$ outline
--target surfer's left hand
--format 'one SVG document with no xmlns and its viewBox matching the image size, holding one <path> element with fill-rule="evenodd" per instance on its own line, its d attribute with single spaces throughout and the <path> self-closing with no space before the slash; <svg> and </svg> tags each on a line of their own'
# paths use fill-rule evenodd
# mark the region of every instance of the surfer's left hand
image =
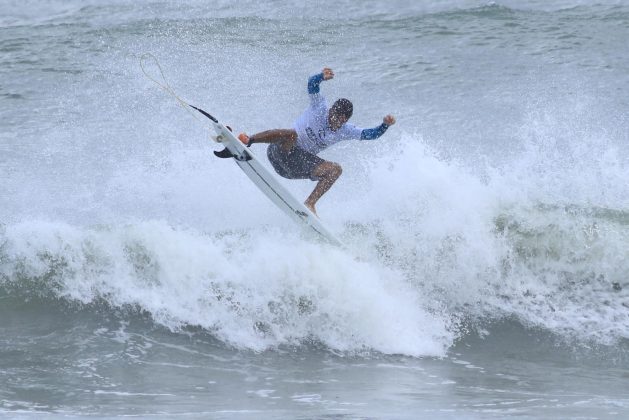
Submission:
<svg viewBox="0 0 629 420">
<path fill-rule="evenodd" d="M 396 120 L 394 116 L 389 114 L 390 115 L 385 116 L 382 122 L 388 126 L 394 125 L 396 122 Z"/>
<path fill-rule="evenodd" d="M 238 138 L 243 144 L 248 145 L 249 143 L 249 136 L 248 136 L 244 133 L 240 133 L 238 136 Z"/>
<path fill-rule="evenodd" d="M 334 73 L 332 69 L 327 67 L 326 67 L 322 70 L 323 78 L 325 81 L 330 80 L 334 77 Z"/>
</svg>

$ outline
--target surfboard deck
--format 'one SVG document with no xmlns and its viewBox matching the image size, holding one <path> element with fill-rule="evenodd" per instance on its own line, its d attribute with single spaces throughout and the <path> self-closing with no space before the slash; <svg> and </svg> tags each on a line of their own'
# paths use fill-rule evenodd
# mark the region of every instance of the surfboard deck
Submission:
<svg viewBox="0 0 629 420">
<path fill-rule="evenodd" d="M 254 184 L 280 209 L 309 233 L 330 244 L 343 247 L 342 242 L 324 226 L 320 219 L 316 216 L 300 201 L 296 199 L 258 159 L 253 152 L 240 141 L 221 123 L 211 118 L 214 129 L 217 135 L 215 140 L 224 146 L 236 163 Z"/>
</svg>

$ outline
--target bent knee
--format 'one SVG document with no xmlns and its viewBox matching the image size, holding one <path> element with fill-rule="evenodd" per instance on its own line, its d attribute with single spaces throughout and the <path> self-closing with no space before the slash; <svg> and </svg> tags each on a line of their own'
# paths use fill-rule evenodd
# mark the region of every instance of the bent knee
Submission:
<svg viewBox="0 0 629 420">
<path fill-rule="evenodd" d="M 342 168 L 340 164 L 333 162 L 325 162 L 324 164 L 325 166 L 324 171 L 327 176 L 337 178 L 342 174 Z"/>
<path fill-rule="evenodd" d="M 340 176 L 342 172 L 342 168 L 339 164 L 332 162 L 324 161 L 317 166 L 312 172 L 311 179 L 315 180 L 318 179 L 334 179 L 334 180 Z"/>
</svg>

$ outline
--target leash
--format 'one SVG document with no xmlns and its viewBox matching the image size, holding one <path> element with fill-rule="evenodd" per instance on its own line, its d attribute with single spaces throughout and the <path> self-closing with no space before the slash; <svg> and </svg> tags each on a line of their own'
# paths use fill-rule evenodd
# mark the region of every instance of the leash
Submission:
<svg viewBox="0 0 629 420">
<path fill-rule="evenodd" d="M 198 115 L 189 108 L 191 108 L 199 112 L 214 122 L 218 123 L 217 119 L 205 111 L 190 104 L 179 96 L 170 85 L 164 75 L 163 70 L 157 58 L 152 53 L 144 53 L 140 58 L 140 66 L 142 71 L 147 78 L 157 85 L 164 91 L 173 96 L 180 105 L 197 120 L 202 123 L 205 121 L 198 117 Z M 147 59 L 151 59 L 156 65 L 159 71 L 162 81 L 162 82 L 153 77 L 146 71 L 145 62 Z M 214 140 L 214 138 L 210 135 Z"/>
</svg>

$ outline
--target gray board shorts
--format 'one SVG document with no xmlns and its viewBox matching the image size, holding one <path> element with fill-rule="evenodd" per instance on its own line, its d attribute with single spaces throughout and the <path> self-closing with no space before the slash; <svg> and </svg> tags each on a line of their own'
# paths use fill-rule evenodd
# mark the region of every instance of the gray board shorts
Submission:
<svg viewBox="0 0 629 420">
<path fill-rule="evenodd" d="M 325 161 L 325 160 L 296 146 L 295 146 L 288 152 L 284 151 L 278 143 L 273 143 L 267 149 L 267 156 L 276 172 L 282 177 L 290 179 L 310 179 L 316 182 L 318 178 L 312 176 L 312 172 L 317 166 Z"/>
</svg>

